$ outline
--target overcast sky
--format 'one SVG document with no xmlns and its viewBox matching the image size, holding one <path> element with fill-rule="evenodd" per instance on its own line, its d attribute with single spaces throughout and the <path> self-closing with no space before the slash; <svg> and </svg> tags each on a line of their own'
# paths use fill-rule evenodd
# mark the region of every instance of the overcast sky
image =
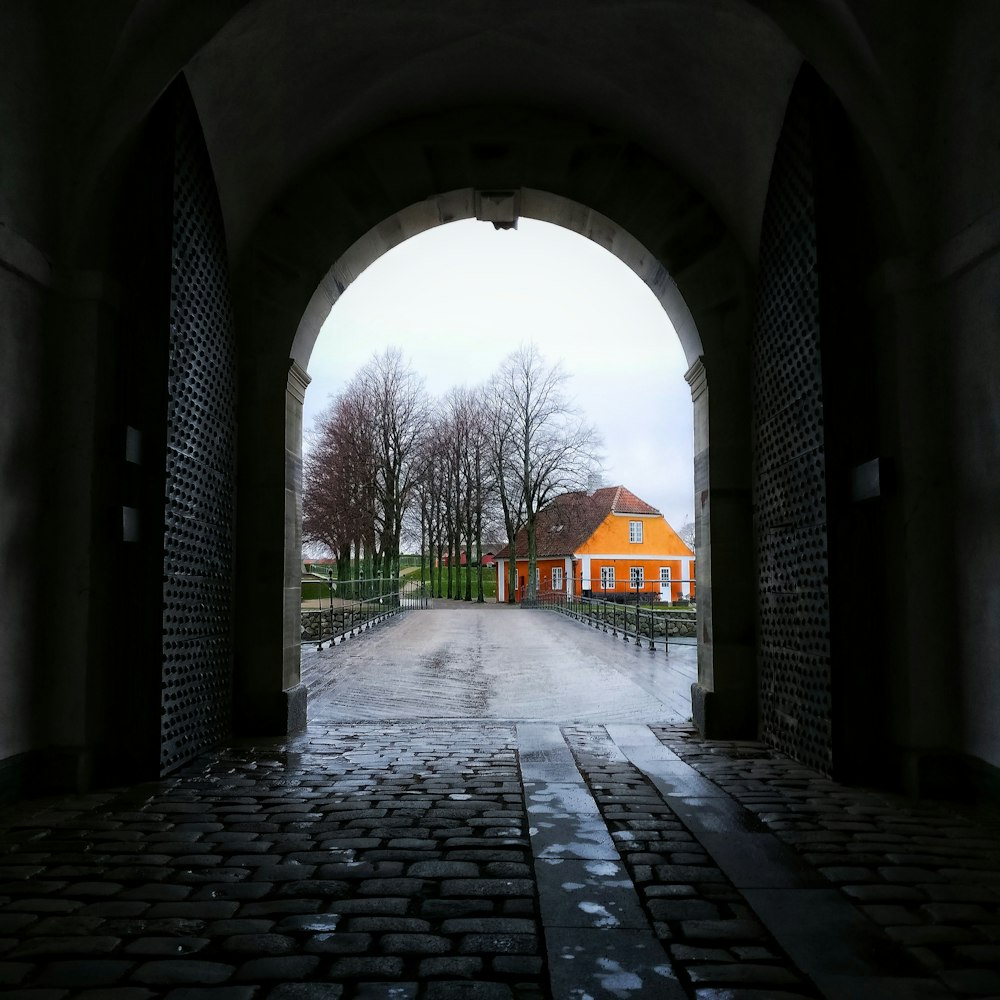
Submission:
<svg viewBox="0 0 1000 1000">
<path fill-rule="evenodd" d="M 560 361 L 571 377 L 564 388 L 603 436 L 605 485 L 623 485 L 660 510 L 676 529 L 693 518 L 692 409 L 689 389 L 682 376 L 687 366 L 673 327 L 652 293 L 634 273 L 609 252 L 577 234 L 543 222 L 521 219 L 516 231 L 498 231 L 488 224 L 471 220 L 443 225 L 410 239 L 382 256 L 350 285 L 334 307 L 318 339 L 307 369 L 312 379 L 306 394 L 304 427 L 308 431 L 331 400 L 370 357 L 390 346 L 399 346 L 433 397 L 444 396 L 452 386 L 483 384 L 506 355 L 523 343 L 535 342 L 547 362 Z"/>
</svg>

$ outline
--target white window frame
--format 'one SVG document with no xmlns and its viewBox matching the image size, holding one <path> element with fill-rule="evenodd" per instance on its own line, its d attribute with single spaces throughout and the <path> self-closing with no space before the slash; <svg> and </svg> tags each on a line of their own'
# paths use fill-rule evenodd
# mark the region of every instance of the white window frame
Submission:
<svg viewBox="0 0 1000 1000">
<path fill-rule="evenodd" d="M 563 589 L 563 568 L 558 566 L 552 567 L 551 574 L 551 589 L 554 591 L 559 591 Z"/>
<path fill-rule="evenodd" d="M 643 522 L 640 520 L 629 520 L 629 542 L 632 544 L 643 544 Z"/>
<path fill-rule="evenodd" d="M 601 566 L 600 572 L 601 592 L 615 590 L 615 567 L 611 565 L 609 566 Z"/>
<path fill-rule="evenodd" d="M 630 566 L 629 571 L 629 578 L 630 590 L 642 590 L 645 584 L 644 575 L 644 566 Z"/>
<path fill-rule="evenodd" d="M 540 589 L 540 568 L 536 564 L 535 575 L 535 584 L 536 594 Z"/>
</svg>

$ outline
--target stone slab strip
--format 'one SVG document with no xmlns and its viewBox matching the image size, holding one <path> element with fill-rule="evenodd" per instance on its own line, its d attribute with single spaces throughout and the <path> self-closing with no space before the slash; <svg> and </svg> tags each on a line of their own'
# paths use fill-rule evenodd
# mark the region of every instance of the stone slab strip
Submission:
<svg viewBox="0 0 1000 1000">
<path fill-rule="evenodd" d="M 586 995 L 595 1000 L 617 1000 L 624 995 L 649 995 L 665 1000 L 682 1000 L 685 996 L 662 945 L 644 919 L 638 894 L 622 863 L 612 837 L 557 725 L 521 722 L 516 728 L 553 1000 L 575 1000 Z"/>
</svg>

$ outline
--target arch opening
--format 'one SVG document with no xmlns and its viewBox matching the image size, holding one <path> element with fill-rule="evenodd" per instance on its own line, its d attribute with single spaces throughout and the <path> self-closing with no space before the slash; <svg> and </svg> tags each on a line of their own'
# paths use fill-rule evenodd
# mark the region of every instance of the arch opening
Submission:
<svg viewBox="0 0 1000 1000">
<path fill-rule="evenodd" d="M 662 263 L 621 225 L 580 203 L 560 195 L 528 188 L 512 192 L 519 206 L 519 217 L 553 224 L 588 239 L 617 257 L 649 290 L 676 334 L 687 365 L 681 372 L 690 384 L 693 412 L 691 447 L 700 458 L 690 470 L 688 482 L 692 484 L 698 467 L 707 485 L 708 384 L 699 329 L 680 291 Z M 455 221 L 482 219 L 481 196 L 475 189 L 464 189 L 433 197 L 402 210 L 365 233 L 330 267 L 311 298 L 297 328 L 291 352 L 285 435 L 286 448 L 301 447 L 305 393 L 309 380 L 305 370 L 324 323 L 351 282 L 382 255 L 415 235 Z M 300 519 L 302 451 L 297 449 L 285 465 L 292 477 L 286 481 L 286 495 L 293 499 L 285 508 L 297 512 L 294 519 L 286 518 L 285 566 L 295 566 L 295 572 L 285 580 L 285 623 L 294 622 L 300 609 L 298 569 L 302 543 Z M 705 602 L 699 601 L 699 689 L 711 691 L 714 686 L 711 574 L 705 573 Z M 699 583 L 702 556 L 711 557 L 711 523 L 706 495 L 697 503 L 691 489 L 698 546 Z M 284 635 L 286 677 L 299 681 L 299 635 Z"/>
<path fill-rule="evenodd" d="M 491 408 L 488 379 L 520 344 L 536 344 L 546 364 L 560 362 L 570 379 L 562 387 L 603 439 L 604 477 L 575 485 L 591 492 L 619 483 L 665 516 L 651 518 L 639 561 L 645 568 L 641 615 L 645 634 L 656 604 L 657 628 L 662 627 L 667 604 L 683 605 L 694 570 L 690 553 L 673 539 L 673 530 L 693 520 L 692 425 L 690 395 L 682 378 L 689 365 L 659 301 L 618 258 L 600 245 L 565 228 L 521 216 L 517 232 L 496 232 L 490 223 L 469 219 L 432 227 L 389 250 L 347 287 L 331 310 L 309 364 L 310 383 L 305 396 L 304 517 L 308 528 L 310 481 L 315 482 L 308 434 L 331 399 L 387 349 L 399 349 L 404 368 L 424 380 L 432 418 L 421 425 L 425 435 L 450 412 L 450 389 L 465 387 L 476 410 Z M 329 594 L 304 616 L 310 624 L 302 649 L 302 679 L 313 691 L 323 691 L 322 719 L 345 717 L 343 711 L 420 710 L 422 690 L 442 680 L 430 670 L 417 686 L 407 679 L 421 664 L 403 657 L 398 669 L 370 688 L 371 706 L 359 695 L 360 675 L 342 688 L 345 706 L 338 705 L 325 676 L 332 665 L 358 653 L 316 656 L 317 622 L 333 618 Z M 599 596 L 602 563 L 590 546 L 579 559 L 546 551 L 540 558 L 539 590 L 546 601 L 579 598 L 585 589 Z M 669 662 L 658 632 L 655 655 L 641 657 L 653 683 L 670 686 L 689 702 L 696 657 L 693 638 L 672 636 Z M 306 551 L 315 559 L 341 558 L 322 564 L 321 575 L 332 569 L 338 592 L 353 593 L 347 579 L 371 579 L 372 562 L 344 556 L 339 542 L 326 550 Z M 425 573 L 406 578 L 425 581 L 431 597 L 450 598 L 448 542 L 426 557 Z M 553 722 L 572 704 L 586 704 L 597 688 L 574 675 L 560 681 L 566 701 L 532 702 L 532 712 L 551 712 Z M 484 602 L 492 606 L 510 599 L 506 575 L 487 568 Z M 483 553 L 505 550 L 509 538 L 501 518 L 482 532 Z M 622 557 L 627 547 L 616 549 L 617 601 L 624 599 L 633 560 Z M 476 601 L 476 569 L 464 570 L 454 599 Z M 402 554 L 428 552 L 414 526 Z M 417 613 L 403 628 L 421 632 L 438 619 Z M 506 674 L 502 674 L 491 710 L 506 711 Z M 474 544 L 467 564 L 468 540 L 463 522 L 461 548 L 463 565 L 477 565 Z M 414 691 L 415 701 L 397 709 L 396 691 Z M 459 677 L 472 650 L 460 655 L 456 646 L 454 664 Z M 684 606 L 669 617 L 674 626 L 695 612 Z M 491 656 L 479 664 L 484 685 L 493 673 Z M 442 587 L 431 586 L 430 570 L 438 558 Z M 487 615 L 484 621 L 502 629 L 514 620 Z M 379 637 L 379 660 L 396 655 Z M 674 581 L 668 589 L 659 586 L 664 565 Z M 632 647 L 609 644 L 607 656 Z M 497 497 L 492 491 L 483 498 L 488 510 Z M 593 499 L 597 504 L 611 495 L 607 488 Z M 660 704 L 649 690 L 649 710 Z M 410 573 L 419 574 L 416 557 Z"/>
<path fill-rule="evenodd" d="M 699 675 L 693 713 L 707 731 L 755 735 L 757 726 L 750 529 L 749 387 L 750 267 L 737 240 L 710 204 L 688 181 L 639 145 L 611 129 L 516 108 L 498 106 L 440 114 L 391 126 L 314 165 L 262 215 L 236 269 L 237 312 L 241 341 L 238 558 L 254 575 L 237 579 L 238 702 L 244 729 L 279 731 L 305 723 L 305 691 L 301 688 L 297 623 L 300 615 L 299 516 L 302 419 L 309 356 L 325 316 L 349 282 L 379 255 L 413 234 L 453 221 L 478 217 L 477 192 L 513 197 L 519 216 L 550 222 L 587 237 L 615 254 L 650 287 L 674 324 L 690 366 L 686 375 L 694 402 L 694 469 L 699 601 Z M 559 156 L 538 156 L 541 135 L 555 135 Z M 284 580 L 282 591 L 257 585 L 259 579 Z"/>
<path fill-rule="evenodd" d="M 401 210 L 364 234 L 329 268 L 311 297 L 297 328 L 291 348 L 290 359 L 305 370 L 319 334 L 337 301 L 352 281 L 383 254 L 412 237 L 440 225 L 471 219 L 490 222 L 482 217 L 481 193 L 473 189 L 463 189 L 435 196 Z M 689 366 L 694 365 L 704 353 L 699 332 L 689 309 L 675 282 L 654 255 L 620 225 L 602 214 L 571 199 L 553 193 L 529 189 L 520 189 L 508 193 L 519 207 L 518 216 L 556 225 L 585 237 L 613 254 L 645 283 L 662 307 L 680 342 Z"/>
<path fill-rule="evenodd" d="M 874 563 L 886 577 L 887 708 L 886 743 L 917 753 L 938 746 L 999 759 L 988 710 L 997 690 L 987 670 L 997 631 L 978 627 L 991 595 L 988 547 L 983 545 L 990 447 L 967 430 L 990 412 L 988 313 L 996 229 L 990 152 L 968 94 L 991 94 L 987 45 L 994 19 L 982 5 L 883 32 L 890 8 L 860 15 L 844 0 L 809 10 L 767 0 L 708 5 L 689 0 L 634 11 L 636 21 L 601 3 L 570 19 L 554 4 L 510 14 L 502 29 L 472 6 L 445 20 L 418 9 L 351 16 L 314 2 L 288 7 L 271 0 L 194 19 L 176 17 L 169 1 L 102 13 L 61 10 L 49 29 L 41 14 L 17 21 L 6 45 L 14 71 L 32 84 L 10 92 L 12 170 L 5 177 L 4 256 L 19 310 L 14 317 L 30 370 L 57 374 L 61 409 L 79 416 L 69 437 L 60 414 L 37 421 L 46 447 L 28 463 L 42 524 L 66 524 L 67 560 L 82 583 L 62 656 L 44 650 L 31 614 L 12 633 L 10 678 L 19 705 L 32 706 L 37 664 L 52 665 L 64 683 L 37 700 L 47 713 L 41 735 L 23 731 L 7 749 L 36 750 L 54 733 L 57 745 L 96 746 L 113 727 L 100 682 L 116 636 L 117 515 L 133 479 L 107 458 L 120 451 L 122 400 L 116 394 L 130 374 L 130 340 L 142 341 L 158 294 L 136 278 L 133 239 L 119 223 L 166 204 L 132 161 L 158 97 L 179 73 L 189 79 L 223 214 L 223 246 L 235 278 L 239 379 L 239 570 L 244 583 L 237 630 L 248 638 L 238 657 L 263 695 L 286 690 L 295 674 L 282 660 L 283 603 L 265 591 L 285 573 L 282 497 L 296 450 L 285 442 L 288 358 L 308 359 L 308 344 L 293 344 L 307 306 L 330 266 L 366 233 L 439 192 L 549 190 L 600 213 L 634 235 L 672 275 L 696 323 L 705 364 L 692 370 L 693 389 L 711 382 L 711 443 L 697 491 L 713 508 L 712 542 L 749 550 L 716 581 L 713 643 L 738 653 L 751 645 L 754 625 L 733 606 L 753 601 L 753 534 L 746 514 L 753 449 L 746 426 L 754 411 L 748 361 L 750 271 L 757 266 L 761 218 L 787 98 L 803 61 L 813 66 L 846 111 L 846 131 L 856 146 L 859 197 L 837 197 L 863 238 L 841 241 L 857 267 L 846 276 L 863 319 L 838 353 L 834 398 L 856 434 L 834 439 L 839 472 L 883 456 L 899 488 L 856 512 L 891 529 Z M 958 680 L 945 670 L 954 634 L 924 612 L 921 545 L 926 538 L 942 575 L 957 580 L 947 607 L 963 622 Z M 857 420 L 856 369 L 870 369 L 870 420 Z M 46 489 L 47 470 L 63 463 L 67 490 Z M 947 358 L 932 349 L 944 324 L 955 331 Z M 299 59 L 333 44 L 352 59 Z M 21 440 L 10 444 L 22 497 Z M 835 496 L 847 505 L 847 478 L 834 476 Z M 148 417 L 148 434 L 164 431 L 158 410 Z M 163 384 L 135 378 L 136 395 Z M 723 609 L 720 587 L 740 581 Z"/>
</svg>

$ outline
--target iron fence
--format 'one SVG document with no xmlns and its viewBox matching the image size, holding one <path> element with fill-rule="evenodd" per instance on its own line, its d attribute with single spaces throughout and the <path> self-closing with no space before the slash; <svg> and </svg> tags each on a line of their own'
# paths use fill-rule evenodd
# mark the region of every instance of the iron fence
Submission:
<svg viewBox="0 0 1000 1000">
<path fill-rule="evenodd" d="M 322 607 L 301 609 L 301 644 L 316 644 L 317 649 L 322 649 L 325 642 L 331 645 L 356 635 L 398 613 L 428 607 L 427 588 L 418 581 L 405 578 L 374 578 L 341 581 L 333 579 L 332 574 L 327 583 L 329 594 Z"/>
<path fill-rule="evenodd" d="M 558 591 L 543 591 L 538 594 L 534 606 L 560 613 L 618 638 L 655 651 L 659 644 L 668 656 L 670 643 L 695 646 L 697 639 L 695 602 L 670 603 L 658 601 L 656 591 L 636 589 L 630 593 L 620 590 L 613 593 L 586 591 L 579 595 L 571 595 Z"/>
<path fill-rule="evenodd" d="M 695 579 L 668 576 L 650 577 L 638 574 L 628 579 L 616 578 L 614 573 L 591 579 L 586 577 L 571 580 L 562 574 L 557 585 L 554 569 L 551 588 L 547 577 L 540 573 L 536 575 L 536 588 L 538 595 L 547 594 L 566 596 L 571 589 L 578 598 L 590 598 L 626 604 L 640 604 L 656 607 L 668 606 L 681 609 L 695 609 Z M 528 589 L 522 578 L 518 591 L 518 602 L 529 600 L 527 596 Z"/>
</svg>

